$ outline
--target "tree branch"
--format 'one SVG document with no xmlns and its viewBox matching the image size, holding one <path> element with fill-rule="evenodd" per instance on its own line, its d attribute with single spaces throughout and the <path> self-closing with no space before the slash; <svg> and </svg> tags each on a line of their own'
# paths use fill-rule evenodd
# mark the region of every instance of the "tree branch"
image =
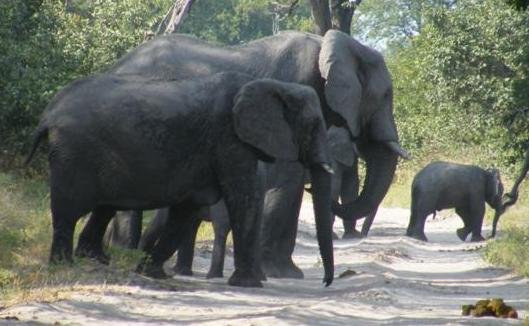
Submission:
<svg viewBox="0 0 529 326">
<path fill-rule="evenodd" d="M 176 33 L 178 29 L 190 10 L 194 0 L 175 0 L 175 4 L 174 4 L 172 13 L 171 18 L 168 23 L 164 32 L 164 34 Z"/>
</svg>

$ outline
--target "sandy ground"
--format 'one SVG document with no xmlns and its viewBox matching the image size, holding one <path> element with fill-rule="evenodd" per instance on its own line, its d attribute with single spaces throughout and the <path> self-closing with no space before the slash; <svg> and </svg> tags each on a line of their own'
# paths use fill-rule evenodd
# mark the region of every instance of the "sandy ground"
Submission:
<svg viewBox="0 0 529 326">
<path fill-rule="evenodd" d="M 314 234 L 314 225 L 311 205 L 307 202 L 303 205 L 295 256 L 295 260 L 305 272 L 305 280 L 268 279 L 263 289 L 245 289 L 226 286 L 227 279 L 205 280 L 211 252 L 208 248 L 199 249 L 194 262 L 195 277 L 176 277 L 168 281 L 175 285 L 172 290 L 158 290 L 135 286 L 114 286 L 102 287 L 98 290 L 76 291 L 67 300 L 50 303 L 33 303 L 9 308 L 0 312 L 0 319 L 7 316 L 16 317 L 23 323 L 44 324 L 134 325 L 149 324 L 258 325 L 379 325 L 384 324 L 399 325 L 493 325 L 520 324 L 528 314 L 529 302 L 529 280 L 512 274 L 508 271 L 490 266 L 480 257 L 483 244 L 463 243 L 455 236 L 455 230 L 463 224 L 457 216 L 439 217 L 427 221 L 426 234 L 431 242 L 425 243 L 404 237 L 409 211 L 405 209 L 380 209 L 368 238 L 359 240 L 335 240 L 336 279 L 329 288 L 323 288 L 321 281 L 323 273 Z M 461 305 L 475 303 L 478 299 L 501 297 L 518 311 L 520 320 L 461 317 Z M 227 258 L 225 275 L 231 275 L 233 263 L 232 257 Z M 346 270 L 353 270 L 356 274 L 344 277 L 337 277 Z M 0 324 L 10 324 L 15 322 L 3 320 Z M 486 227 L 483 235 L 491 233 Z"/>
</svg>

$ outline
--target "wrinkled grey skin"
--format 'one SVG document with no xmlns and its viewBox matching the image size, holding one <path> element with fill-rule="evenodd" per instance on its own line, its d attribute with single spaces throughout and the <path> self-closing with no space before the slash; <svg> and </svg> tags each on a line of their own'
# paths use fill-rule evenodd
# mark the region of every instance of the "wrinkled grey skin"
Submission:
<svg viewBox="0 0 529 326">
<path fill-rule="evenodd" d="M 446 162 L 433 162 L 422 169 L 415 177 L 412 184 L 412 203 L 410 220 L 406 235 L 421 240 L 427 241 L 424 231 L 424 226 L 427 216 L 441 210 L 449 208 L 455 208 L 456 212 L 462 219 L 464 223 L 464 227 L 457 230 L 457 235 L 464 242 L 470 232 L 472 235 L 471 241 L 483 241 L 481 231 L 486 203 L 496 210 L 502 210 L 503 186 L 501 182 L 499 171 L 495 169 L 485 170 L 479 167 Z"/>
<path fill-rule="evenodd" d="M 337 202 L 339 198 L 343 204 L 353 203 L 358 197 L 359 186 L 358 165 L 358 152 L 347 131 L 343 128 L 333 126 L 327 130 L 331 154 L 334 161 L 334 172 L 331 184 L 333 202 Z M 377 208 L 375 211 L 369 214 L 363 224 L 361 232 L 356 231 L 356 220 L 352 220 L 349 216 L 344 216 L 342 222 L 343 222 L 344 232 L 342 238 L 347 239 L 363 237 L 367 236 L 376 214 Z"/>
<path fill-rule="evenodd" d="M 195 222 L 191 230 L 179 241 L 169 241 L 158 247 L 167 252 L 168 257 L 178 250 L 177 260 L 174 269 L 177 274 L 184 275 L 192 275 L 192 265 L 194 254 L 194 248 L 197 232 L 202 221 L 208 221 L 212 222 L 214 233 L 214 244 L 211 263 L 207 278 L 223 277 L 225 250 L 228 233 L 231 229 L 228 211 L 224 200 L 220 200 L 216 204 L 203 208 L 196 217 Z M 168 209 L 159 209 L 151 222 L 143 234 L 139 246 L 140 249 L 149 251 L 154 245 L 160 241 L 160 235 L 162 234 L 168 219 Z M 266 189 L 266 163 L 259 162 L 258 167 L 258 173 Z M 258 249 L 255 253 L 257 260 L 260 254 Z M 258 272 L 263 273 L 260 269 Z"/>
<path fill-rule="evenodd" d="M 204 209 L 198 216 L 191 232 L 187 232 L 185 237 L 177 248 L 173 246 L 168 252 L 178 251 L 177 259 L 174 269 L 177 274 L 184 275 L 192 275 L 192 265 L 196 235 L 200 224 L 202 220 L 211 221 L 213 225 L 214 235 L 214 244 L 210 268 L 206 278 L 223 277 L 224 262 L 226 241 L 230 229 L 228 213 L 222 200 L 216 204 Z M 346 202 L 356 199 L 358 192 L 358 180 L 357 159 L 354 146 L 346 129 L 332 126 L 327 133 L 330 152 L 334 160 L 334 174 L 332 175 L 331 190 L 333 200 L 340 198 Z M 141 240 L 140 249 L 150 248 L 157 241 L 168 215 L 167 209 L 157 210 L 156 215 L 148 227 Z M 366 217 L 361 232 L 356 231 L 354 222 L 343 220 L 345 231 L 343 237 L 348 238 L 366 237 L 376 212 Z M 268 277 L 288 276 L 287 271 L 274 270 L 268 265 Z M 267 185 L 266 174 L 267 168 L 271 168 L 270 164 L 259 162 L 259 169 L 263 172 L 264 182 Z M 127 225 L 127 221 L 123 219 L 122 224 Z M 291 278 L 297 275 L 290 275 Z M 132 216 L 133 220 L 137 218 Z"/>
<path fill-rule="evenodd" d="M 112 220 L 110 226 L 108 227 L 104 236 L 104 243 L 108 246 L 116 246 L 129 249 L 137 249 L 142 235 L 143 215 L 143 211 L 139 210 L 131 211 L 118 211 Z"/>
<path fill-rule="evenodd" d="M 266 77 L 310 86 L 316 90 L 322 106 L 322 112 L 328 126 L 333 125 L 345 127 L 355 141 L 362 143 L 357 146 L 367 165 L 367 171 L 362 192 L 351 205 L 350 215 L 362 218 L 375 211 L 387 192 L 395 171 L 398 155 L 407 156 L 405 152 L 398 144 L 398 135 L 393 116 L 393 94 L 391 78 L 381 54 L 370 48 L 366 47 L 342 32 L 330 30 L 324 36 L 292 31 L 261 39 L 236 47 L 223 47 L 205 42 L 189 36 L 174 34 L 160 37 L 139 46 L 120 59 L 109 71 L 118 74 L 135 74 L 172 79 L 186 79 L 228 70 L 248 73 L 256 78 Z M 304 172 L 300 163 L 277 163 L 269 172 L 275 183 L 268 192 L 264 203 L 263 248 L 263 264 L 270 267 L 270 272 L 281 270 L 286 275 L 304 276 L 293 263 L 291 256 L 294 249 L 298 218 L 303 190 Z"/>
<path fill-rule="evenodd" d="M 267 79 L 253 81 L 251 76 L 234 73 L 225 73 L 197 80 L 181 82 L 148 80 L 135 76 L 102 75 L 79 80 L 64 88 L 50 103 L 38 127 L 29 161 L 41 140 L 48 135 L 52 218 L 54 230 L 50 261 L 71 261 L 74 228 L 77 220 L 90 211 L 92 215 L 80 236 L 76 254 L 106 260 L 102 247 L 104 230 L 116 210 L 139 210 L 169 207 L 169 218 L 160 242 L 166 237 L 181 239 L 191 227 L 201 207 L 212 205 L 222 197 L 225 201 L 234 233 L 235 271 L 228 281 L 232 286 L 262 286 L 257 272 L 255 257 L 263 199 L 262 183 L 257 174 L 257 160 L 299 161 L 311 170 L 319 189 L 314 202 L 316 225 L 325 273 L 324 282 L 329 285 L 333 278 L 332 230 L 330 223 L 330 197 L 324 194 L 330 191 L 330 176 L 322 167 L 330 163 L 325 128 L 316 93 L 309 87 Z M 157 271 L 148 268 L 158 266 L 160 253 L 154 245 L 140 269 L 153 273 Z"/>
</svg>

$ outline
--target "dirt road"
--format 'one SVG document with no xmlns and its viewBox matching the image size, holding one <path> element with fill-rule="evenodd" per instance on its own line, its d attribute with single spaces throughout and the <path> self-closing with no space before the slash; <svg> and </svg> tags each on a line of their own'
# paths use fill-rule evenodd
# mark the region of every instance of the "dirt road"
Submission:
<svg viewBox="0 0 529 326">
<path fill-rule="evenodd" d="M 322 270 L 314 234 L 311 203 L 304 203 L 295 255 L 295 260 L 305 272 L 305 280 L 286 280 L 270 279 L 262 289 L 243 289 L 226 286 L 226 279 L 208 280 L 204 278 L 209 262 L 210 250 L 200 250 L 194 263 L 195 277 L 176 277 L 169 281 L 175 285 L 173 291 L 163 291 L 134 286 L 110 286 L 88 291 L 77 291 L 68 300 L 51 303 L 35 303 L 12 307 L 0 312 L 0 317 L 15 316 L 21 321 L 40 323 L 63 323 L 104 325 L 175 324 L 232 325 L 378 325 L 382 324 L 401 325 L 468 325 L 472 324 L 487 325 L 521 324 L 528 313 L 529 299 L 529 280 L 516 276 L 505 270 L 490 266 L 481 259 L 481 244 L 463 243 L 455 236 L 455 229 L 463 225 L 456 216 L 428 220 L 426 230 L 430 242 L 424 243 L 403 236 L 408 220 L 408 209 L 381 209 L 376 218 L 370 236 L 361 240 L 335 240 L 336 279 L 330 288 L 324 288 L 321 283 Z M 520 320 L 461 317 L 461 305 L 492 297 L 501 297 L 518 311 Z M 231 275 L 232 257 L 226 263 L 229 269 L 224 275 Z M 353 275 L 337 277 L 346 270 L 354 271 Z"/>
</svg>

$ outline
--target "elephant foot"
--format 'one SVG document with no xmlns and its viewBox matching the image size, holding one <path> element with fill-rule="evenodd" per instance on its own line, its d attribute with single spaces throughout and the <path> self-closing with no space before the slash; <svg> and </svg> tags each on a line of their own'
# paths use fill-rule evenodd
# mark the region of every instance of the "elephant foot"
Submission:
<svg viewBox="0 0 529 326">
<path fill-rule="evenodd" d="M 52 253 L 50 254 L 49 263 L 51 265 L 60 265 L 62 264 L 71 265 L 73 264 L 73 260 L 71 255 L 67 255 L 58 253 Z"/>
<path fill-rule="evenodd" d="M 266 276 L 267 277 L 276 278 L 280 278 L 281 276 L 280 272 L 278 268 L 274 262 L 269 260 L 264 260 L 264 258 L 261 264 L 261 270 Z"/>
<path fill-rule="evenodd" d="M 485 238 L 483 236 L 479 235 L 475 236 L 474 234 L 471 238 L 471 242 L 480 242 L 485 240 Z"/>
<path fill-rule="evenodd" d="M 424 233 L 419 234 L 413 233 L 409 234 L 406 235 L 408 236 L 415 239 L 426 242 L 428 241 L 427 237 L 424 234 Z"/>
<path fill-rule="evenodd" d="M 207 273 L 206 277 L 207 279 L 216 278 L 223 278 L 223 271 L 217 271 L 211 270 Z"/>
<path fill-rule="evenodd" d="M 175 265 L 174 268 L 175 273 L 179 275 L 186 276 L 192 276 L 193 274 L 192 269 L 187 266 L 181 266 Z"/>
<path fill-rule="evenodd" d="M 460 240 L 464 242 L 466 239 L 469 233 L 466 229 L 466 228 L 463 227 L 456 230 L 456 233 Z"/>
<path fill-rule="evenodd" d="M 156 279 L 166 279 L 170 277 L 164 272 L 163 267 L 162 265 L 156 265 L 144 263 L 140 263 L 136 269 L 136 273 L 149 277 Z"/>
<path fill-rule="evenodd" d="M 256 267 L 254 271 L 255 275 L 262 281 L 267 281 L 267 278 L 265 274 L 261 268 L 260 267 Z"/>
<path fill-rule="evenodd" d="M 356 230 L 352 229 L 354 230 L 351 230 L 345 231 L 343 235 L 342 234 L 342 239 L 359 239 L 364 237 L 361 233 Z"/>
<path fill-rule="evenodd" d="M 304 275 L 301 269 L 294 264 L 291 260 L 290 260 L 285 263 L 281 264 L 281 262 L 278 267 L 280 275 L 279 278 L 281 278 L 303 279 Z"/>
<path fill-rule="evenodd" d="M 108 265 L 110 261 L 110 257 L 104 253 L 102 249 L 100 248 L 94 248 L 90 246 L 84 245 L 79 244 L 77 248 L 76 247 L 75 255 L 80 258 L 90 258 L 95 260 L 102 264 L 107 265 Z"/>
<path fill-rule="evenodd" d="M 260 288 L 264 286 L 262 284 L 258 277 L 251 272 L 243 272 L 237 269 L 236 269 L 228 281 L 228 284 L 232 286 L 247 287 L 256 287 Z"/>
</svg>

